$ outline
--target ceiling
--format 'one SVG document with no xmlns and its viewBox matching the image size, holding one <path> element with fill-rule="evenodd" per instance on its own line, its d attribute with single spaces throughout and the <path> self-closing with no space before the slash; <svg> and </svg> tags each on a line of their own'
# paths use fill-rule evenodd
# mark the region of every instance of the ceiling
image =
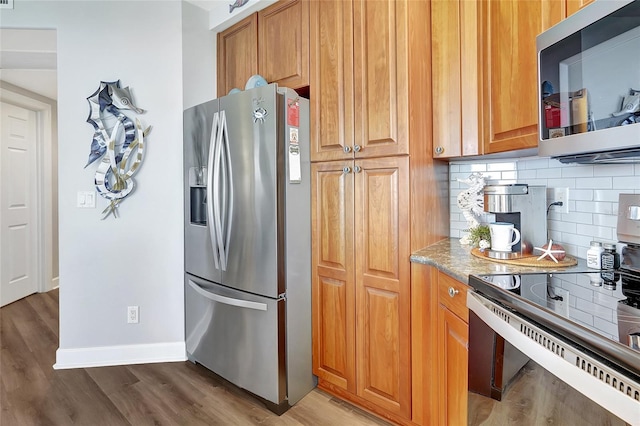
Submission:
<svg viewBox="0 0 640 426">
<path fill-rule="evenodd" d="M 52 99 L 57 100 L 57 39 L 55 30 L 9 29 L 0 29 L 0 80 Z"/>
</svg>

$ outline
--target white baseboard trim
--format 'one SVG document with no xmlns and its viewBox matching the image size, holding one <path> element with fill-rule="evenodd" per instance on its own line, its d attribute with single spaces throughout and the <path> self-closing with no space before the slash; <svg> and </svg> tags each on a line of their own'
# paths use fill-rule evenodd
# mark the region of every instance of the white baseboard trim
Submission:
<svg viewBox="0 0 640 426">
<path fill-rule="evenodd" d="M 53 367 L 55 369 L 65 369 L 99 367 L 108 366 L 138 364 L 168 362 L 178 362 L 187 360 L 185 342 L 174 342 L 168 343 L 130 345 L 71 349 L 58 349 L 56 352 L 56 362 Z"/>
<path fill-rule="evenodd" d="M 50 290 L 51 290 L 55 289 L 59 287 L 59 277 L 56 277 L 52 279 L 51 284 Z"/>
</svg>

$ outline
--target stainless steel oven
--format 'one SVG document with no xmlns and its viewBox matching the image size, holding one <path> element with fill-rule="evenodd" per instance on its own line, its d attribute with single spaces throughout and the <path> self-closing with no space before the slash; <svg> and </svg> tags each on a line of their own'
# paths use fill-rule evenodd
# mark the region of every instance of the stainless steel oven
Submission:
<svg viewBox="0 0 640 426">
<path fill-rule="evenodd" d="M 595 402 L 599 404 L 629 424 L 640 425 L 640 195 L 621 194 L 619 206 L 618 237 L 625 240 L 621 268 L 602 271 L 543 273 L 506 275 L 470 276 L 467 303 L 470 313 L 470 340 L 476 331 L 488 327 L 523 354 Z M 469 359 L 476 358 L 470 343 Z"/>
</svg>

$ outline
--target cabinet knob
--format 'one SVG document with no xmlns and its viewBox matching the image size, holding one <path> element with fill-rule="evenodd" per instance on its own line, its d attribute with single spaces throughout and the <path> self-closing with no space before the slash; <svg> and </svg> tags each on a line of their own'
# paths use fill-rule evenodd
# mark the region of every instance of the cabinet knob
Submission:
<svg viewBox="0 0 640 426">
<path fill-rule="evenodd" d="M 448 293 L 452 298 L 457 294 L 459 293 L 459 290 L 452 288 L 454 287 L 449 287 L 448 292 Z"/>
<path fill-rule="evenodd" d="M 343 169 L 343 173 L 346 174 L 350 173 L 351 172 L 351 168 L 347 166 L 346 165 Z"/>
<path fill-rule="evenodd" d="M 344 146 L 343 149 L 344 153 L 350 153 L 351 151 L 351 147 L 349 146 Z"/>
<path fill-rule="evenodd" d="M 359 166 L 357 164 L 354 168 L 354 172 L 357 173 L 361 172 L 362 168 Z"/>
<path fill-rule="evenodd" d="M 444 153 L 444 148 L 441 146 L 437 146 L 435 150 L 436 154 L 440 155 Z"/>
<path fill-rule="evenodd" d="M 360 145 L 356 144 L 355 146 L 354 144 L 353 150 L 356 152 L 360 152 L 362 148 Z"/>
</svg>

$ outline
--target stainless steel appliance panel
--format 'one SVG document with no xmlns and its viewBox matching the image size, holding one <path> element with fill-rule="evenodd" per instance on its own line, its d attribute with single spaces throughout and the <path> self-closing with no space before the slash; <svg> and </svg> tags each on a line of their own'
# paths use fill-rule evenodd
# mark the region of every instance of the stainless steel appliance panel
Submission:
<svg viewBox="0 0 640 426">
<path fill-rule="evenodd" d="M 189 359 L 196 361 L 238 386 L 258 396 L 275 403 L 280 403 L 286 399 L 285 353 L 283 349 L 285 345 L 285 303 L 284 299 L 272 299 L 236 291 L 186 274 L 185 281 L 186 324 L 186 346 Z"/>
<path fill-rule="evenodd" d="M 305 395 L 315 386 L 311 363 L 308 361 L 312 358 L 311 325 L 311 233 L 310 229 L 311 205 L 309 118 L 309 100 L 298 97 L 297 93 L 291 89 L 279 88 L 278 92 L 284 94 L 284 105 L 285 111 L 291 102 L 297 102 L 299 110 L 299 149 L 301 180 L 294 183 L 289 181 L 291 165 L 285 150 L 284 157 L 287 161 L 287 171 L 279 176 L 284 180 L 285 204 L 285 240 L 286 253 L 285 255 L 287 292 L 287 347 L 288 397 L 289 404 L 293 405 Z M 288 120 L 283 120 L 285 140 L 284 146 L 293 142 L 287 140 L 291 126 Z"/>
<path fill-rule="evenodd" d="M 284 282 L 278 276 L 282 256 L 279 252 L 278 233 L 282 231 L 283 212 L 278 210 L 278 202 L 279 190 L 277 184 L 278 173 L 285 173 L 279 169 L 278 145 L 283 143 L 277 123 L 281 115 L 277 105 L 276 92 L 276 85 L 270 85 L 220 98 L 220 110 L 225 111 L 227 126 L 232 174 L 230 181 L 234 207 L 230 220 L 231 228 L 226 269 L 222 272 L 221 284 L 241 290 L 274 298 L 284 292 Z"/>
<path fill-rule="evenodd" d="M 212 133 L 213 116 L 218 110 L 219 100 L 213 100 L 188 109 L 184 111 L 183 119 L 184 153 L 184 174 L 183 178 L 185 193 L 185 270 L 192 274 L 218 283 L 221 277 L 220 269 L 215 267 L 210 233 L 206 221 L 203 223 L 201 219 L 206 217 L 206 210 L 208 201 L 206 180 L 207 176 L 207 165 Z M 199 210 L 200 214 L 194 214 L 193 209 Z M 195 215 L 199 220 L 193 221 Z"/>
</svg>

